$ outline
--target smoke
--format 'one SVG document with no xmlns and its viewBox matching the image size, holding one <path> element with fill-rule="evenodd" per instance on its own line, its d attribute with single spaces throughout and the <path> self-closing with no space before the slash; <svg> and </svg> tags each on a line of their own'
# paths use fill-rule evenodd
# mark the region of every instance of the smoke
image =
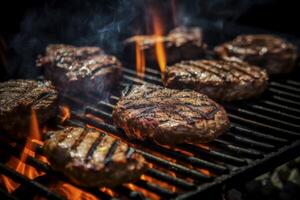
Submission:
<svg viewBox="0 0 300 200">
<path fill-rule="evenodd" d="M 14 56 L 11 58 L 6 70 L 10 78 L 16 77 L 29 78 L 35 77 L 40 74 L 38 70 L 35 66 L 35 60 L 39 54 L 43 53 L 48 44 L 61 43 L 82 46 L 98 46 L 104 49 L 108 53 L 119 55 L 123 52 L 121 42 L 125 38 L 131 35 L 148 33 L 147 11 L 149 8 L 149 4 L 156 3 L 164 15 L 164 21 L 167 31 L 174 27 L 172 16 L 171 1 L 176 4 L 176 11 L 177 25 L 197 25 L 206 28 L 207 26 L 216 28 L 220 30 L 224 27 L 224 21 L 233 21 L 250 7 L 254 5 L 264 3 L 271 0 L 260 0 L 256 1 L 246 0 L 192 0 L 188 1 L 172 0 L 166 1 L 150 0 L 93 0 L 85 1 L 75 0 L 59 1 L 52 0 L 51 2 L 43 6 L 28 11 L 20 25 L 20 31 L 9 44 Z M 214 19 L 214 23 L 209 23 L 203 19 Z"/>
<path fill-rule="evenodd" d="M 35 65 L 35 60 L 39 54 L 43 53 L 48 44 L 62 43 L 80 46 L 99 46 L 109 53 L 118 54 L 122 49 L 120 43 L 122 35 L 128 31 L 129 25 L 139 12 L 139 8 L 141 1 L 135 0 L 128 1 L 124 0 L 114 1 L 84 1 L 74 0 L 72 1 L 55 1 L 42 7 L 36 8 L 28 12 L 21 23 L 20 31 L 14 38 L 10 44 L 10 48 L 14 51 L 14 56 L 11 60 L 8 66 L 7 71 L 10 77 L 17 77 L 30 78 L 38 76 L 39 72 Z"/>
</svg>

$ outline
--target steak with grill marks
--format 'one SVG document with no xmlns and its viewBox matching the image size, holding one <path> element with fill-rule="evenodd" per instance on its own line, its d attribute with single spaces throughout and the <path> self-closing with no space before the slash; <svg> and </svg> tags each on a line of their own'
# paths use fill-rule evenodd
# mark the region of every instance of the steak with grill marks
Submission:
<svg viewBox="0 0 300 200">
<path fill-rule="evenodd" d="M 61 172 L 69 178 L 74 183 L 83 187 L 113 187 L 136 179 L 141 175 L 144 170 L 145 166 L 144 158 L 125 143 L 106 134 L 91 128 L 71 127 L 71 126 L 58 131 L 49 132 L 50 138 L 45 141 L 43 149 L 46 156 L 54 169 Z"/>
<path fill-rule="evenodd" d="M 252 66 L 237 59 L 230 58 L 232 59 L 223 60 L 206 60 L 184 61 L 167 68 L 165 83 L 167 87 L 179 89 L 189 88 L 207 95 L 214 99 L 228 101 L 245 99 L 259 95 L 267 88 L 268 76 L 265 70 Z"/>
<path fill-rule="evenodd" d="M 215 48 L 215 52 L 222 57 L 237 57 L 251 64 L 257 65 L 266 69 L 269 74 L 277 74 L 288 73 L 292 71 L 295 65 L 297 57 L 297 50 L 296 46 L 288 42 L 283 39 L 276 36 L 270 35 L 242 35 L 237 37 L 232 41 L 223 44 Z"/>
<path fill-rule="evenodd" d="M 114 122 L 118 127 L 123 128 L 129 138 L 143 140 L 152 140 L 158 143 L 173 145 L 186 142 L 191 143 L 200 143 L 209 142 L 224 132 L 229 127 L 229 121 L 226 113 L 222 106 L 219 105 L 205 95 L 191 90 L 179 90 L 164 88 L 159 86 L 147 85 L 138 86 L 134 84 L 120 100 L 115 107 L 113 111 L 113 118 Z"/>
<path fill-rule="evenodd" d="M 15 136 L 20 137 L 24 137 L 24 131 L 27 132 L 30 124 L 30 119 L 32 110 L 36 111 L 36 115 L 39 123 L 42 124 L 51 118 L 56 116 L 58 103 L 58 93 L 49 81 L 23 80 L 20 79 L 16 80 L 9 80 L 9 81 L 0 83 L 0 128 L 5 130 L 16 133 Z"/>
<path fill-rule="evenodd" d="M 121 64 L 115 56 L 105 55 L 101 49 L 97 47 L 76 47 L 68 45 L 59 44 L 57 45 L 49 45 L 46 50 L 46 55 L 37 59 L 37 66 L 44 68 L 44 73 L 47 78 L 53 81 L 53 82 L 58 89 L 63 92 L 78 93 L 88 93 L 101 94 L 101 96 L 106 96 L 115 82 L 120 78 L 121 72 Z"/>
<path fill-rule="evenodd" d="M 185 27 L 177 27 L 171 31 L 168 35 L 164 36 L 148 35 L 142 35 L 134 36 L 129 38 L 124 41 L 125 48 L 124 53 L 128 56 L 125 58 L 134 61 L 136 57 L 136 48 L 138 44 L 140 50 L 143 50 L 145 54 L 146 62 L 152 64 L 157 62 L 155 50 L 155 45 L 160 42 L 162 42 L 164 46 L 166 52 L 167 58 L 168 63 L 172 63 L 177 62 L 183 59 L 192 59 L 202 57 L 206 49 L 206 44 L 203 43 L 202 38 L 202 32 L 200 28 L 194 27 L 189 28 Z"/>
</svg>

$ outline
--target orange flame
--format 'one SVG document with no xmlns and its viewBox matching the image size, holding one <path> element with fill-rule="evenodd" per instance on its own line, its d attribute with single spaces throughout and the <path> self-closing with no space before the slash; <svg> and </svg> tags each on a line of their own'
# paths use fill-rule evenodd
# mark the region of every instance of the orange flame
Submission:
<svg viewBox="0 0 300 200">
<path fill-rule="evenodd" d="M 205 169 L 199 169 L 199 171 L 208 176 L 211 176 L 211 174 L 209 170 Z"/>
<path fill-rule="evenodd" d="M 115 192 L 108 188 L 104 187 L 100 189 L 102 192 L 106 193 L 110 196 L 112 197 L 116 196 Z"/>
<path fill-rule="evenodd" d="M 59 184 L 58 185 L 58 193 L 62 194 L 62 196 L 69 200 L 77 199 L 84 200 L 94 200 L 98 199 L 93 195 L 88 193 L 81 190 L 76 187 L 66 183 L 61 183 Z"/>
<path fill-rule="evenodd" d="M 163 39 L 159 39 L 163 36 L 163 27 L 160 19 L 157 14 L 154 13 L 153 18 L 153 24 L 154 34 L 157 38 L 155 45 L 155 52 L 157 61 L 160 68 L 162 79 L 166 78 L 165 77 L 166 65 L 167 62 L 165 49 Z"/>
<path fill-rule="evenodd" d="M 71 115 L 71 114 L 70 110 L 68 106 L 60 106 L 60 108 L 62 119 L 61 118 L 62 122 L 62 123 L 69 119 Z"/>
<path fill-rule="evenodd" d="M 34 168 L 30 166 L 25 164 L 26 158 L 29 156 L 36 157 L 35 152 L 31 150 L 32 141 L 33 142 L 40 142 L 41 138 L 40 131 L 38 123 L 38 121 L 36 113 L 34 109 L 33 108 L 31 112 L 30 129 L 28 138 L 28 142 L 26 143 L 22 152 L 19 160 L 15 158 L 12 158 L 8 161 L 7 166 L 8 166 L 21 174 L 26 176 L 30 179 L 33 179 L 40 175 L 42 175 L 42 173 L 40 173 Z M 11 192 L 15 190 L 19 185 L 19 184 L 4 176 L 1 176 L 2 179 L 8 192 Z"/>
<path fill-rule="evenodd" d="M 137 75 L 141 78 L 145 77 L 144 76 L 145 70 L 145 56 L 144 51 L 141 47 L 141 41 L 137 40 L 136 43 L 136 67 Z"/>
<path fill-rule="evenodd" d="M 125 185 L 127 186 L 127 187 L 132 190 L 135 191 L 142 193 L 144 196 L 150 199 L 157 200 L 161 199 L 160 198 L 159 196 L 155 194 L 144 189 L 130 183 L 129 183 Z"/>
</svg>

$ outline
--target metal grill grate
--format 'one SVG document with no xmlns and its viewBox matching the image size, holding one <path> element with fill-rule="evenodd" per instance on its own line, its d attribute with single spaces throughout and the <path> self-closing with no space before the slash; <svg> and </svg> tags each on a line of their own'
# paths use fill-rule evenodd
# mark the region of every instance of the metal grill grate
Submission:
<svg viewBox="0 0 300 200">
<path fill-rule="evenodd" d="M 110 133 L 128 142 L 142 154 L 150 165 L 145 174 L 148 178 L 142 178 L 131 184 L 140 188 L 136 190 L 124 185 L 112 189 L 114 195 L 98 189 L 92 189 L 80 188 L 84 191 L 92 194 L 102 199 L 144 199 L 148 197 L 144 195 L 145 190 L 161 198 L 169 198 L 184 199 L 202 195 L 206 192 L 211 193 L 216 191 L 220 192 L 234 186 L 238 186 L 242 182 L 253 178 L 299 155 L 300 145 L 300 102 L 300 82 L 292 79 L 271 81 L 268 89 L 260 99 L 246 102 L 227 103 L 224 105 L 230 118 L 231 124 L 230 130 L 226 133 L 208 144 L 200 145 L 182 144 L 173 149 L 148 142 L 128 141 L 123 131 L 115 127 L 112 122 L 111 112 L 120 95 L 120 90 L 129 84 L 149 83 L 162 85 L 159 71 L 147 67 L 144 81 L 138 78 L 134 70 L 125 67 L 123 78 L 119 89 L 106 101 L 102 101 L 87 106 L 84 100 L 71 96 L 64 96 L 62 101 L 77 108 L 84 108 L 84 110 L 77 111 L 72 108 L 72 118 L 65 123 L 81 126 L 89 125 Z M 37 180 L 31 180 L 0 162 L 0 173 L 19 183 L 34 194 L 39 194 L 49 199 L 63 199 L 60 195 L 52 191 Z M 0 149 L 10 156 L 19 158 L 23 141 L 16 141 L 8 136 L 1 135 Z M 62 175 L 52 170 L 48 164 L 28 154 L 25 163 L 43 172 L 48 176 L 68 182 Z M 0 195 L 8 199 L 17 199 L 14 193 L 10 194 L 0 188 Z M 35 144 L 30 147 L 36 152 L 42 155 L 43 153 L 40 145 Z M 16 146 L 10 145 L 12 141 L 17 142 Z M 62 124 L 56 128 L 62 128 Z"/>
</svg>

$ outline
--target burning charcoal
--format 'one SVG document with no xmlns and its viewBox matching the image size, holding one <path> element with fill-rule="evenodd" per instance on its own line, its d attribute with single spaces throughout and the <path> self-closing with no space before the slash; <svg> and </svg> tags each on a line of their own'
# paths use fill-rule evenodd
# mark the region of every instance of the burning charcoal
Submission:
<svg viewBox="0 0 300 200">
<path fill-rule="evenodd" d="M 36 114 L 38 123 L 43 124 L 44 123 L 57 114 L 57 109 L 58 93 L 52 85 L 50 81 L 46 81 L 24 80 L 18 79 L 20 80 L 11 80 L 6 82 L 0 83 L 0 99 L 1 103 L 0 112 L 0 125 L 1 129 L 14 132 L 18 132 L 17 137 L 24 137 L 24 135 L 18 135 L 28 131 L 30 125 L 30 121 L 33 113 Z"/>
<path fill-rule="evenodd" d="M 251 64 L 257 65 L 262 67 L 266 69 L 269 74 L 277 74 L 288 73 L 292 71 L 295 65 L 297 57 L 297 48 L 292 44 L 278 37 L 271 35 L 242 35 L 237 37 L 232 41 L 223 44 L 215 48 L 217 54 L 222 57 L 237 57 Z"/>
<path fill-rule="evenodd" d="M 203 43 L 202 38 L 202 32 L 200 28 L 192 27 L 194 28 L 179 27 L 169 32 L 169 34 L 165 36 L 149 35 L 139 35 L 128 38 L 124 43 L 125 47 L 124 53 L 129 54 L 126 58 L 133 62 L 136 58 L 136 51 L 143 51 L 145 58 L 147 64 L 157 65 L 157 54 L 159 53 L 157 48 L 159 43 L 162 43 L 163 47 L 163 50 L 165 50 L 166 59 L 168 63 L 172 63 L 177 62 L 181 60 L 188 59 L 192 59 L 201 57 L 204 53 L 207 45 Z"/>
<path fill-rule="evenodd" d="M 80 94 L 95 94 L 104 98 L 108 93 L 114 84 L 117 82 L 121 75 L 121 64 L 115 56 L 105 55 L 101 49 L 97 47 L 76 47 L 62 44 L 60 45 L 50 45 L 47 47 L 45 57 L 40 57 L 37 61 L 37 65 L 44 68 L 46 78 L 50 79 L 61 92 Z"/>
<path fill-rule="evenodd" d="M 195 143 L 202 143 L 211 141 L 224 132 L 229 127 L 229 121 L 226 113 L 222 106 L 219 105 L 205 95 L 193 91 L 185 90 L 179 90 L 169 89 L 157 86 L 144 85 L 140 86 L 133 86 L 131 90 L 123 97 L 119 101 L 113 111 L 113 118 L 116 125 L 124 129 L 129 138 L 143 140 L 152 140 L 158 143 L 173 145 L 186 142 Z"/>
<path fill-rule="evenodd" d="M 199 92 L 205 94 L 214 99 L 228 101 L 246 99 L 260 95 L 267 87 L 268 76 L 266 72 L 258 67 L 252 66 L 238 60 L 232 60 L 225 60 L 227 61 L 207 60 L 183 61 L 167 68 L 165 83 L 167 87 L 178 89 L 183 89 L 188 88 Z"/>
</svg>

